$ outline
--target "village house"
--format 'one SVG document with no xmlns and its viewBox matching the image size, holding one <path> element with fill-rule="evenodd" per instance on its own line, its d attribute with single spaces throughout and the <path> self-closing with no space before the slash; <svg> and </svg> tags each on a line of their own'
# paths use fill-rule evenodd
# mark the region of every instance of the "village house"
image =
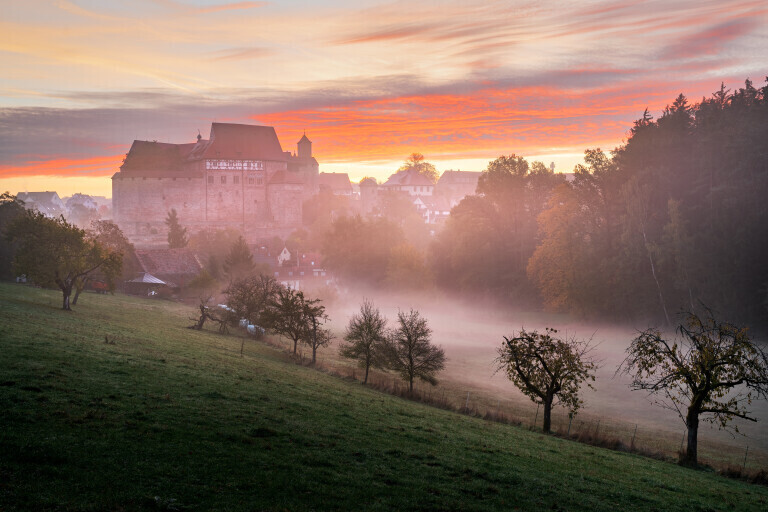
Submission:
<svg viewBox="0 0 768 512">
<path fill-rule="evenodd" d="M 43 192 L 19 192 L 16 198 L 24 203 L 25 208 L 35 210 L 50 218 L 54 218 L 66 213 L 66 206 L 55 191 L 47 191 Z"/>
</svg>

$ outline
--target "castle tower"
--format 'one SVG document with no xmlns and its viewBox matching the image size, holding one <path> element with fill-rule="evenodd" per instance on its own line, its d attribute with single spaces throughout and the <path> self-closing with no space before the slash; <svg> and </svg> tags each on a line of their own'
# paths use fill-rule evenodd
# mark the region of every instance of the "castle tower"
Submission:
<svg viewBox="0 0 768 512">
<path fill-rule="evenodd" d="M 304 134 L 297 144 L 298 150 L 298 159 L 308 159 L 312 158 L 312 143 L 307 137 L 305 132 Z"/>
</svg>

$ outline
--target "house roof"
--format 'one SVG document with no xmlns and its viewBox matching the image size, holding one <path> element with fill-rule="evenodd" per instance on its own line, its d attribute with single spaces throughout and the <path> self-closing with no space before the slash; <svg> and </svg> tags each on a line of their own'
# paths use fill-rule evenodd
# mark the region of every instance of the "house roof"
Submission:
<svg viewBox="0 0 768 512">
<path fill-rule="evenodd" d="M 25 203 L 25 207 L 34 209 L 44 214 L 51 215 L 57 215 L 61 213 L 64 205 L 56 192 L 48 191 L 43 192 L 19 192 L 17 195 L 17 199 Z"/>
<path fill-rule="evenodd" d="M 137 277 L 127 282 L 134 283 L 159 284 L 163 285 L 167 283 L 146 272 L 141 272 L 143 273 L 139 273 Z"/>
<path fill-rule="evenodd" d="M 297 173 L 281 170 L 276 172 L 275 172 L 269 181 L 268 185 L 293 184 L 304 184 L 303 180 Z"/>
<path fill-rule="evenodd" d="M 27 202 L 41 204 L 49 204 L 53 205 L 61 200 L 56 191 L 46 191 L 42 192 L 19 192 L 17 195 L 17 199 Z"/>
<path fill-rule="evenodd" d="M 310 139 L 307 138 L 306 133 L 304 133 L 302 137 L 298 142 L 299 143 L 305 142 L 309 142 L 311 143 Z"/>
<path fill-rule="evenodd" d="M 159 276 L 197 275 L 203 267 L 197 258 L 190 249 L 184 248 L 177 248 L 175 249 L 137 249 L 135 253 L 141 267 L 144 272 Z"/>
<path fill-rule="evenodd" d="M 200 157 L 206 159 L 237 159 L 286 161 L 287 157 L 283 151 L 275 131 L 273 127 L 265 126 L 227 123 L 212 123 L 210 137 Z"/>
<path fill-rule="evenodd" d="M 134 140 L 134 141 L 121 167 L 121 171 L 181 171 L 184 159 L 195 145 L 194 143 L 186 144 L 178 144 L 162 143 L 154 141 L 148 141 Z"/>
<path fill-rule="evenodd" d="M 438 183 L 442 185 L 453 184 L 476 184 L 482 172 L 468 171 L 458 171 L 448 170 L 443 172 L 438 181 Z"/>
<path fill-rule="evenodd" d="M 321 187 L 326 187 L 333 191 L 340 191 L 349 193 L 352 192 L 352 186 L 347 173 L 319 173 L 318 178 L 318 185 Z"/>
<path fill-rule="evenodd" d="M 390 176 L 388 180 L 382 185 L 386 187 L 389 186 L 434 186 L 434 183 L 427 177 L 413 169 L 402 171 L 400 171 Z"/>
<path fill-rule="evenodd" d="M 359 186 L 363 187 L 368 186 L 377 186 L 378 184 L 375 178 L 369 177 L 365 178 L 359 182 Z"/>
</svg>

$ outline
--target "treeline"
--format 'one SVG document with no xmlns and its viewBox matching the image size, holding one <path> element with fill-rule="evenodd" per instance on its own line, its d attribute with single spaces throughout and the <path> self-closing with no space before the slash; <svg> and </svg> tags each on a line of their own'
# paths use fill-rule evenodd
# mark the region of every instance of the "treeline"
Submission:
<svg viewBox="0 0 768 512">
<path fill-rule="evenodd" d="M 435 286 L 464 295 L 483 296 L 596 318 L 624 321 L 651 321 L 672 325 L 680 310 L 697 311 L 703 303 L 732 321 L 765 328 L 768 318 L 768 86 L 756 89 L 749 80 L 735 92 L 722 88 L 693 105 L 681 93 L 655 120 L 647 110 L 629 131 L 627 142 L 608 154 L 592 148 L 569 180 L 541 164 L 513 155 L 494 159 L 481 175 L 476 192 L 454 207 L 448 220 L 429 245 L 419 245 L 418 238 L 405 236 L 397 218 L 364 219 L 351 217 L 338 219 L 327 233 L 323 249 L 328 266 L 350 281 L 380 285 Z"/>
<path fill-rule="evenodd" d="M 539 242 L 528 263 L 527 274 L 547 306 L 584 315 L 600 315 L 615 319 L 652 319 L 672 325 L 679 310 L 698 311 L 703 303 L 735 322 L 764 325 L 768 316 L 768 129 L 768 86 L 758 89 L 749 81 L 734 93 L 722 87 L 710 97 L 692 106 L 682 94 L 654 121 L 647 111 L 632 127 L 627 142 L 613 151 L 611 159 L 599 150 L 586 151 L 586 165 L 577 165 L 574 182 L 555 188 L 547 209 L 539 217 Z"/>
</svg>

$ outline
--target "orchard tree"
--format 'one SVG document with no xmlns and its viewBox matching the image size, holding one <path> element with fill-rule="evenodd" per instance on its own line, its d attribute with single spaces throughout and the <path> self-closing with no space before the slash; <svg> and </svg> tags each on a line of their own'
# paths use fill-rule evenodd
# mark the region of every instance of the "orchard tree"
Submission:
<svg viewBox="0 0 768 512">
<path fill-rule="evenodd" d="M 272 276 L 261 275 L 246 277 L 231 282 L 224 292 L 227 297 L 227 305 L 233 309 L 238 319 L 245 318 L 252 324 L 264 327 L 267 321 L 265 314 L 277 296 L 281 287 Z"/>
<path fill-rule="evenodd" d="M 621 372 L 633 375 L 632 390 L 645 390 L 659 397 L 656 403 L 661 406 L 676 411 L 687 427 L 688 435 L 685 462 L 697 464 L 697 436 L 700 417 L 725 429 L 734 418 L 757 421 L 746 409 L 753 399 L 768 397 L 768 358 L 763 350 L 751 341 L 746 329 L 716 320 L 711 310 L 707 309 L 702 317 L 694 313 L 688 313 L 684 323 L 678 326 L 676 339 L 668 340 L 658 329 L 650 328 L 640 333 L 632 342 L 627 351 L 628 355 L 619 368 Z"/>
<path fill-rule="evenodd" d="M 330 344 L 333 338 L 330 330 L 319 327 L 329 319 L 325 312 L 325 307 L 319 304 L 320 299 L 305 299 L 303 303 L 303 313 L 305 325 L 305 333 L 303 340 L 312 350 L 312 364 L 316 364 L 316 355 L 318 348 L 324 347 Z"/>
<path fill-rule="evenodd" d="M 430 343 L 432 330 L 428 327 L 426 319 L 420 316 L 418 311 L 412 309 L 407 313 L 402 311 L 398 313 L 398 327 L 392 331 L 387 342 L 387 358 L 389 368 L 399 373 L 401 377 L 409 383 L 409 392 L 413 392 L 414 379 L 418 378 L 433 385 L 438 384 L 435 375 L 445 367 L 445 355 L 443 349 Z"/>
<path fill-rule="evenodd" d="M 361 305 L 359 313 L 353 315 L 346 328 L 344 339 L 347 343 L 341 346 L 339 352 L 342 357 L 356 360 L 360 368 L 365 370 L 363 384 L 367 383 L 370 368 L 381 368 L 386 364 L 384 350 L 387 339 L 386 320 L 371 301 L 365 300 Z"/>
<path fill-rule="evenodd" d="M 544 406 L 543 432 L 551 432 L 551 410 L 554 405 L 561 404 L 573 414 L 577 412 L 583 402 L 579 396 L 581 385 L 585 382 L 592 388 L 590 381 L 595 381 L 594 372 L 598 365 L 589 355 L 591 349 L 589 340 L 561 339 L 556 337 L 557 329 L 547 328 L 544 333 L 522 329 L 517 335 L 509 338 L 505 337 L 496 359 L 497 371 L 504 371 L 515 386 L 533 401 Z"/>
<path fill-rule="evenodd" d="M 183 248 L 188 245 L 187 229 L 181 226 L 179 222 L 177 213 L 175 209 L 171 209 L 168 213 L 165 223 L 168 228 L 168 234 L 167 238 L 170 249 L 179 248 Z"/>
<path fill-rule="evenodd" d="M 0 195 L 0 235 L 6 233 L 7 227 L 15 220 L 25 214 L 24 202 L 8 192 L 5 192 Z M 2 243 L 0 246 L 0 279 L 12 279 L 15 277 L 13 271 L 13 262 L 16 250 L 16 243 Z"/>
<path fill-rule="evenodd" d="M 100 245 L 105 251 L 122 254 L 122 265 L 120 274 L 112 275 L 98 270 L 76 280 L 74 294 L 71 301 L 72 306 L 77 305 L 80 295 L 90 282 L 94 280 L 102 280 L 106 281 L 110 291 L 114 291 L 116 278 L 122 278 L 127 275 L 133 275 L 140 270 L 134 247 L 115 223 L 109 220 L 96 220 L 91 223 L 91 229 L 86 230 L 86 236 Z"/>
<path fill-rule="evenodd" d="M 324 316 L 324 306 L 319 305 L 320 299 L 307 299 L 302 291 L 298 291 L 288 287 L 280 286 L 263 315 L 265 326 L 274 332 L 293 340 L 293 354 L 296 355 L 298 342 L 307 339 L 314 327 L 317 327 L 317 319 Z M 312 318 L 315 318 L 316 325 L 312 326 Z"/>
<path fill-rule="evenodd" d="M 51 219 L 37 211 L 27 210 L 24 215 L 19 216 L 7 227 L 6 236 L 9 241 L 18 243 L 14 261 L 14 267 L 17 274 L 26 274 L 29 278 L 42 285 L 55 285 L 63 292 L 63 310 L 71 310 L 70 297 L 77 283 L 98 270 L 110 281 L 121 273 L 122 261 L 122 253 L 106 249 L 92 237 L 88 237 L 85 231 L 69 223 L 62 217 Z"/>
</svg>

